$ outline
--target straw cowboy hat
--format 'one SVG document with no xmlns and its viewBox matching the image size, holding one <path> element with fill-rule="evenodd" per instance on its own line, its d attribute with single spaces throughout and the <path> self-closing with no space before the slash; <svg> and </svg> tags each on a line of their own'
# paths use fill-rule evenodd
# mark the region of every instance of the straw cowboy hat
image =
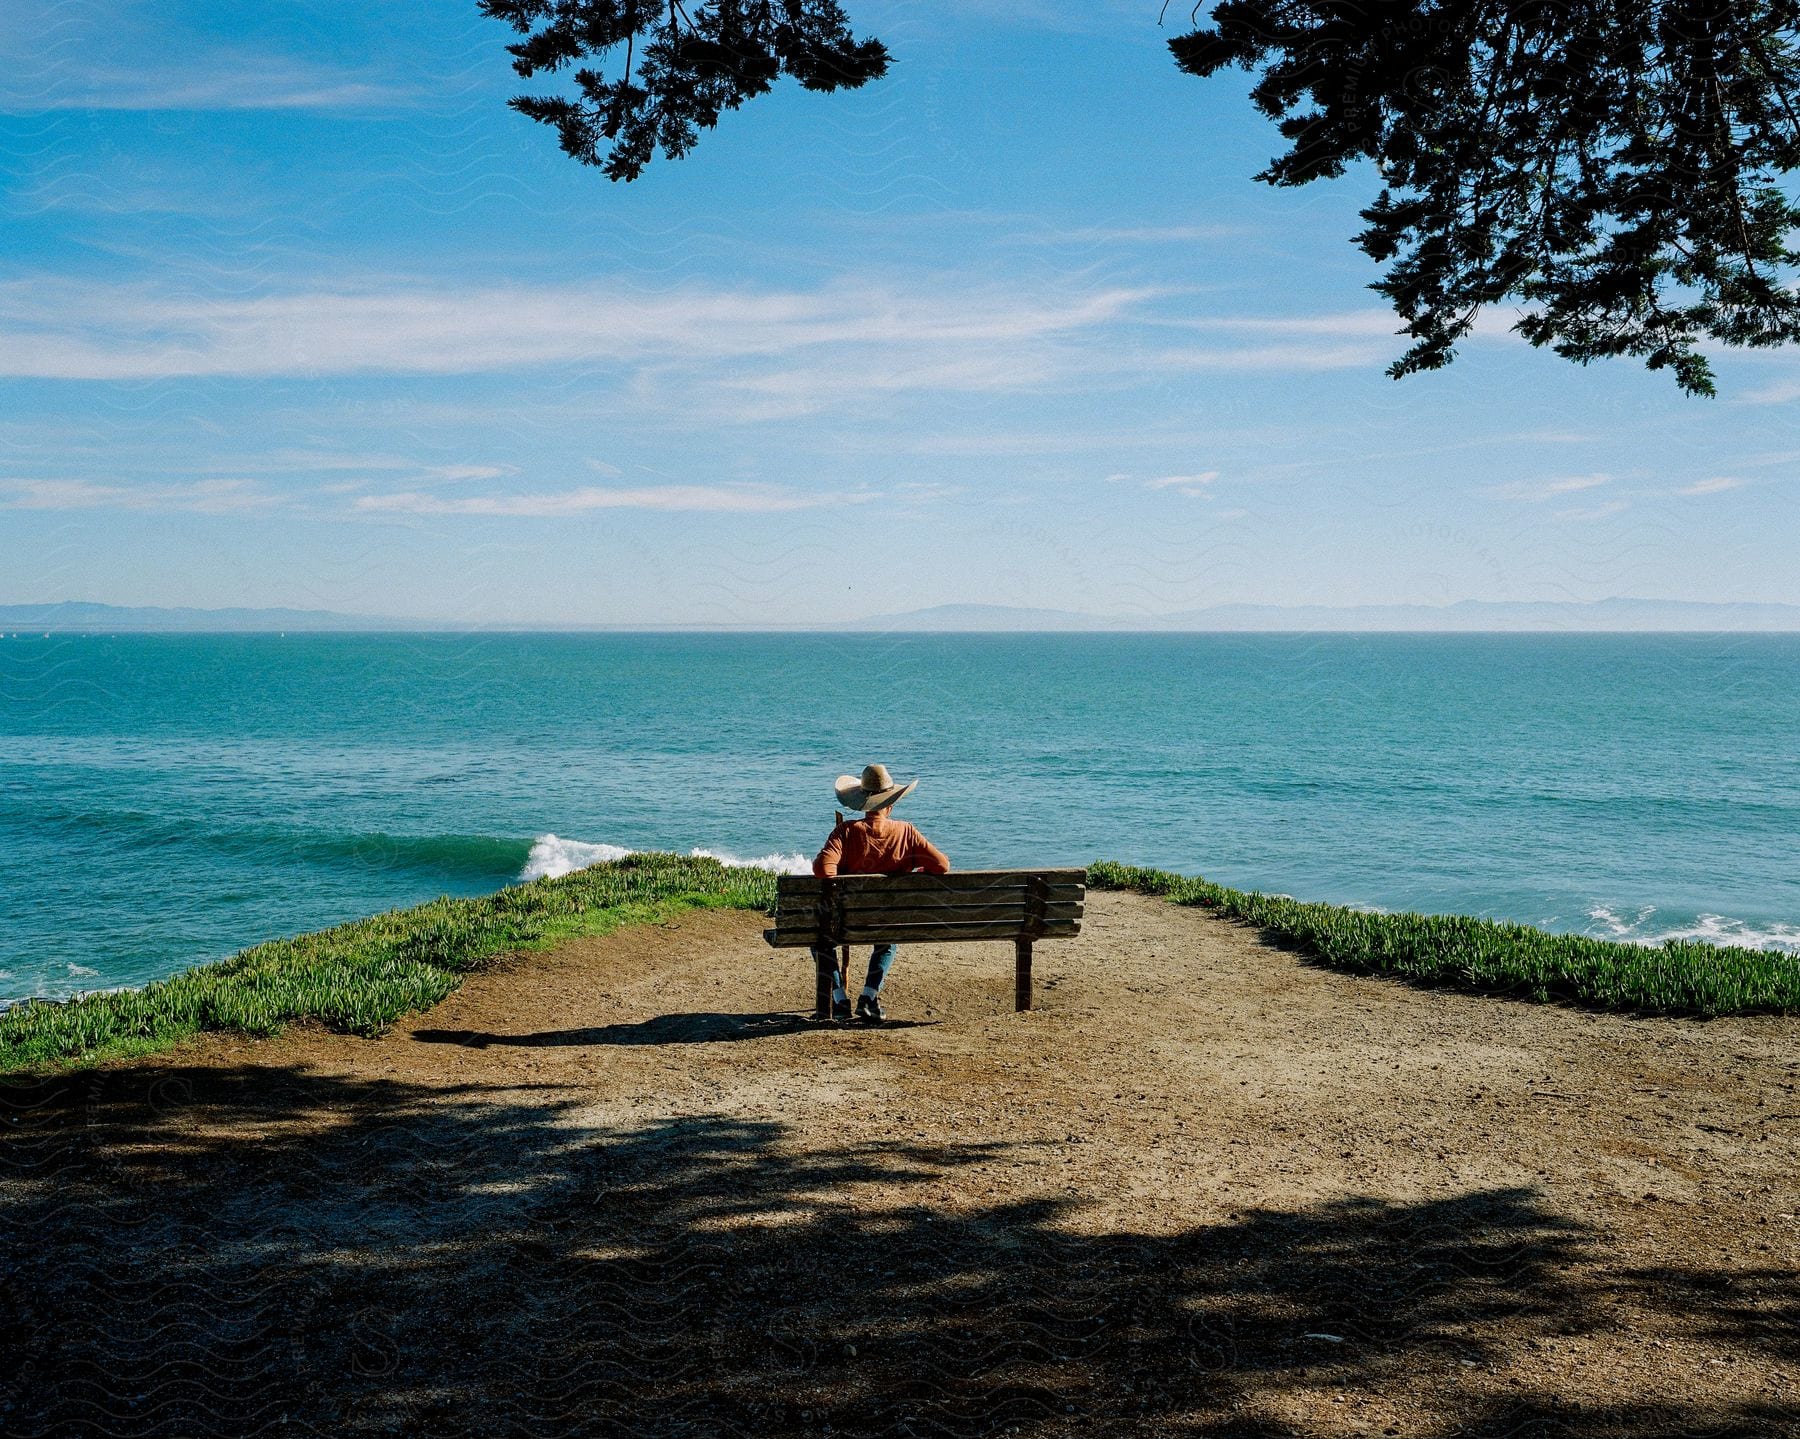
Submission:
<svg viewBox="0 0 1800 1439">
<path fill-rule="evenodd" d="M 890 806 L 916 787 L 918 780 L 903 784 L 895 783 L 885 765 L 873 764 L 864 769 L 859 781 L 856 777 L 845 775 L 838 778 L 835 788 L 838 801 L 850 809 L 871 812 Z"/>
</svg>

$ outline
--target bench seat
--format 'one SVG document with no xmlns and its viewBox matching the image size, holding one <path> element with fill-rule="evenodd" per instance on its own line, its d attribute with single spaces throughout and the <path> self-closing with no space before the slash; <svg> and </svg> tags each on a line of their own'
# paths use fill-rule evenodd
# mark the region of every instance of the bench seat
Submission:
<svg viewBox="0 0 1800 1439">
<path fill-rule="evenodd" d="M 778 881 L 775 925 L 764 932 L 769 945 L 779 948 L 921 942 L 1010 941 L 1015 945 L 1016 1009 L 1030 1009 L 1032 945 L 1036 940 L 1070 938 L 1079 933 L 1085 902 L 1086 869 L 962 871 L 945 875 L 911 874 L 900 875 L 782 876 Z M 829 1011 L 829 981 L 821 975 L 817 1000 L 820 1011 Z"/>
</svg>

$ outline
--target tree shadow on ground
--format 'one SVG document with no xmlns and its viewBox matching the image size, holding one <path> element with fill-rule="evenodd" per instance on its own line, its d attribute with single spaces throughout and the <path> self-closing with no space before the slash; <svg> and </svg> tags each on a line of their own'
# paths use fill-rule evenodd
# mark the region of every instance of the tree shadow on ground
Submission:
<svg viewBox="0 0 1800 1439">
<path fill-rule="evenodd" d="M 778 1124 L 721 1116 L 674 1119 L 625 1132 L 590 1127 L 578 1100 L 557 1086 L 424 1086 L 263 1066 L 227 1069 L 143 1066 L 0 1090 L 0 1349 L 6 1434 L 394 1433 L 986 1435 L 990 1433 L 1260 1436 L 1294 1432 L 1269 1417 L 1284 1392 L 1317 1387 L 1377 1398 L 1429 1391 L 1415 1435 L 1765 1436 L 1800 1423 L 1800 1413 L 1747 1397 L 1732 1406 L 1597 1407 L 1558 1393 L 1500 1390 L 1471 1380 L 1512 1344 L 1609 1330 L 1626 1283 L 1635 1301 L 1783 1363 L 1798 1360 L 1792 1274 L 1609 1277 L 1591 1256 L 1595 1238 L 1517 1188 L 1407 1204 L 1348 1199 L 1294 1212 L 1250 1212 L 1165 1234 L 1085 1231 L 1077 1199 L 979 1203 L 984 1171 L 1052 1158 L 1020 1143 L 804 1147 Z"/>
</svg>

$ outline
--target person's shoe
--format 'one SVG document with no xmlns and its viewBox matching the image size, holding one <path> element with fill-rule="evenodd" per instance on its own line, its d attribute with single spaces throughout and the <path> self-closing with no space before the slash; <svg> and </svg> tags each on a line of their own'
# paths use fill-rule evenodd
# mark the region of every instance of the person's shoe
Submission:
<svg viewBox="0 0 1800 1439">
<path fill-rule="evenodd" d="M 832 1020 L 839 1022 L 849 1022 L 852 1017 L 851 1003 L 847 995 L 840 999 L 834 998 L 832 1006 Z"/>
<path fill-rule="evenodd" d="M 860 1021 L 870 1024 L 879 1024 L 884 1022 L 886 1016 L 877 997 L 862 994 L 856 1001 L 856 1016 Z"/>
</svg>

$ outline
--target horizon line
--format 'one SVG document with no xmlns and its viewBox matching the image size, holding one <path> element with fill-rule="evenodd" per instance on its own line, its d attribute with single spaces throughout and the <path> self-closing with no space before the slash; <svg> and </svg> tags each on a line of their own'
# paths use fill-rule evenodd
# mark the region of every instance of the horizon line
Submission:
<svg viewBox="0 0 1800 1439">
<path fill-rule="evenodd" d="M 363 613 L 284 605 L 124 605 L 77 599 L 0 604 L 0 633 L 391 633 L 870 633 L 1566 633 L 1800 632 L 1800 604 L 1775 600 L 1649 599 L 1625 594 L 1589 600 L 1537 599 L 1360 602 L 1348 604 L 1223 601 L 1150 615 L 1117 615 L 1036 605 L 951 601 L 895 612 L 834 620 L 720 622 L 637 619 L 620 622 L 508 618 L 490 621 Z M 1696 623 L 1625 624 L 1605 610 L 1622 606 L 1641 611 L 1688 610 Z M 1762 612 L 1763 624 L 1716 626 L 1698 622 L 1733 612 Z M 1512 612 L 1517 622 L 1480 625 L 1480 611 Z M 1556 623 L 1545 611 L 1562 611 L 1572 623 Z M 1235 622 L 1205 623 L 1230 614 Z M 1339 626 L 1328 621 L 1337 615 L 1350 622 Z M 1453 623 L 1466 615 L 1474 624 Z"/>
<path fill-rule="evenodd" d="M 759 625 L 723 626 L 668 624 L 575 625 L 523 624 L 468 625 L 422 622 L 414 625 L 353 627 L 329 626 L 183 628 L 59 626 L 0 627 L 0 639 L 24 639 L 62 635 L 108 638 L 158 636 L 319 637 L 585 635 L 665 635 L 672 634 L 762 636 L 777 635 L 815 636 L 894 635 L 1002 637 L 1092 635 L 1204 636 L 1435 635 L 1486 636 L 1515 635 L 1572 635 L 1595 636 L 1654 635 L 1744 636 L 1800 634 L 1800 626 L 1728 629 L 1651 627 L 1629 628 L 1520 626 L 1505 628 L 1394 627 L 1380 628 L 1272 627 L 1251 628 L 1117 627 L 981 628 L 968 627 L 860 626 L 855 621 L 827 627 L 803 625 Z"/>
</svg>

